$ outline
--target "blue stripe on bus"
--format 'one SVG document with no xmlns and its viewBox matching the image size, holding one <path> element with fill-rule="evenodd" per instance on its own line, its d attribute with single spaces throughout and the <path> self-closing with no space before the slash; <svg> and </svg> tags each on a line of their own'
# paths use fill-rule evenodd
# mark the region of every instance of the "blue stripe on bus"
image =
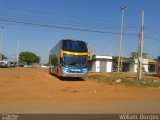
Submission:
<svg viewBox="0 0 160 120">
<path fill-rule="evenodd" d="M 69 72 L 87 72 L 87 68 L 75 68 L 67 67 L 63 67 L 63 69 Z"/>
</svg>

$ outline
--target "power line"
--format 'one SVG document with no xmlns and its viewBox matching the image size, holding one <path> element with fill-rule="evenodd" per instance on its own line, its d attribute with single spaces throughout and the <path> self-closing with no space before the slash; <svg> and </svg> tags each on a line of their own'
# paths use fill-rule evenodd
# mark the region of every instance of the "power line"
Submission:
<svg viewBox="0 0 160 120">
<path fill-rule="evenodd" d="M 160 35 L 160 32 L 157 30 L 150 29 L 145 27 L 145 30 L 152 33 Z"/>
<path fill-rule="evenodd" d="M 121 33 L 115 32 L 102 31 L 96 30 L 85 29 L 77 28 L 69 27 L 65 27 L 53 25 L 44 24 L 36 23 L 27 22 L 14 20 L 4 19 L 0 18 L 1 21 L 9 22 L 14 23 L 24 24 L 27 25 L 31 25 L 43 27 L 56 28 L 62 29 L 75 30 L 79 31 L 94 32 L 98 33 L 111 34 L 117 34 L 117 35 Z M 137 34 L 124 34 L 126 35 L 130 35 L 134 36 Z"/>
<path fill-rule="evenodd" d="M 39 22 L 43 23 L 42 22 L 46 24 L 56 24 L 73 26 L 76 27 L 74 26 L 83 27 L 87 27 L 99 29 L 118 29 L 118 27 L 115 27 L 102 25 L 88 24 L 89 25 L 85 24 L 81 24 L 83 23 L 79 24 L 80 23 L 77 24 L 78 23 L 64 21 L 54 20 L 54 19 L 49 21 L 44 19 L 37 19 L 29 18 L 25 19 L 24 17 L 14 16 L 15 17 L 11 16 L 5 16 L 1 15 L 0 14 L 1 18 L 6 19 L 13 19 L 11 20 L 15 19 L 15 21 L 19 20 L 22 21 L 37 22 L 35 23 Z"/>
<path fill-rule="evenodd" d="M 86 27 L 86 24 L 88 28 L 88 26 L 91 27 L 96 27 L 98 26 L 102 28 L 106 27 L 110 29 L 119 29 L 120 25 L 119 27 L 119 24 L 115 25 L 115 23 L 113 24 L 114 23 L 110 24 L 105 24 L 107 23 L 103 21 L 103 23 L 98 23 L 97 25 L 97 19 L 95 24 L 95 20 L 96 19 L 92 19 L 92 21 L 88 21 L 85 17 L 85 19 L 80 18 L 80 17 L 78 17 L 80 21 L 79 22 L 71 20 L 72 19 L 68 20 L 60 19 L 57 20 L 57 19 L 58 18 L 54 19 L 53 20 L 53 14 L 48 14 L 51 15 L 52 15 L 52 18 L 51 19 L 49 18 L 47 18 L 47 21 L 50 19 L 50 22 L 52 21 L 61 22 L 62 24 L 66 23 L 65 24 L 67 23 L 74 24 L 74 26 L 80 26 L 85 25 Z M 5 8 L 13 10 L 16 10 L 20 12 L 28 12 L 22 9 L 17 9 L 17 8 L 15 9 L 6 7 L 2 7 Z M 33 17 L 37 19 L 35 20 L 44 20 L 46 21 L 44 18 L 40 18 L 40 19 L 34 16 L 29 16 L 29 19 L 32 19 Z M 41 13 L 39 14 L 42 15 L 44 13 L 45 13 L 45 15 L 48 13 L 44 12 L 40 11 L 42 12 L 40 12 L 31 10 L 29 12 Z M 131 29 L 135 29 L 139 27 L 135 27 L 135 24 L 133 28 L 133 25 L 132 27 L 128 27 L 124 26 L 124 28 Z M 18 18 L 26 18 L 26 16 L 22 15 L 24 16 L 20 15 L 20 16 L 18 15 Z M 71 16 L 67 16 L 71 18 L 76 18 L 76 17 Z M 9 15 L 9 13 L 7 13 L 4 15 Z M 13 14 L 12 15 L 14 18 Z M 17 19 L 17 16 L 15 16 L 16 17 Z M 91 22 L 93 22 L 94 20 L 94 23 Z M 76 24 L 81 24 L 79 25 Z M 2 8 L 1 6 L 0 8 Z M 99 19 L 98 21 L 100 21 Z M 87 21 L 89 22 L 86 22 Z"/>
<path fill-rule="evenodd" d="M 108 24 L 101 24 L 97 23 L 99 24 L 95 23 L 97 24 L 93 23 L 86 23 L 74 21 L 68 21 L 60 19 L 52 19 L 48 18 L 44 19 L 45 18 L 40 18 L 33 16 L 28 16 L 30 17 L 17 15 L 16 16 L 14 15 L 0 15 L 2 18 L 9 19 L 13 19 L 11 20 L 16 19 L 17 21 L 17 19 L 22 21 L 23 20 L 28 21 L 43 22 L 51 24 L 60 24 L 73 26 L 86 27 L 90 27 L 98 29 L 100 28 L 101 29 L 119 29 L 119 26 L 112 25 Z M 127 27 L 125 28 L 132 29 L 136 29 L 133 27 Z"/>
<path fill-rule="evenodd" d="M 155 38 L 150 36 L 146 36 L 145 34 L 144 38 L 147 39 L 145 38 L 154 40 L 156 41 L 159 41 L 160 43 L 160 39 Z"/>
<path fill-rule="evenodd" d="M 12 23 L 21 24 L 33 26 L 45 27 L 52 28 L 64 29 L 73 30 L 79 31 L 90 32 L 98 33 L 107 34 L 113 34 L 118 35 L 121 33 L 117 32 L 105 31 L 99 30 L 95 30 L 83 28 L 78 28 L 74 26 L 74 27 L 71 25 L 68 27 L 53 25 L 56 23 L 52 24 L 54 23 L 50 24 L 47 24 L 47 21 L 45 24 L 39 23 L 33 23 L 33 21 L 31 22 L 20 20 L 13 20 L 6 18 L 8 19 L 4 18 L 0 18 L 1 21 Z M 155 37 L 147 36 L 145 34 L 144 38 L 147 39 L 158 41 L 160 41 L 160 39 L 154 38 Z M 138 37 L 138 34 L 132 33 L 123 33 L 123 35 L 128 36 Z M 36 20 L 35 22 L 37 22 Z"/>
<path fill-rule="evenodd" d="M 67 15 L 63 13 L 64 14 L 54 13 L 56 12 L 52 13 L 54 12 L 47 13 L 49 12 L 40 11 L 32 10 L 28 10 L 16 8 L 4 7 L 0 6 L 0 8 L 12 10 L 12 11 L 15 10 L 19 12 L 23 12 L 28 13 L 30 14 L 31 12 L 34 13 L 41 15 L 43 14 L 44 15 L 48 15 L 53 17 L 53 15 L 56 15 L 56 17 L 60 15 L 61 15 L 61 18 L 63 16 L 64 17 L 78 19 L 81 21 L 86 21 L 90 23 L 92 20 L 92 22 L 95 21 L 93 22 L 101 21 L 101 23 L 105 23 L 106 25 L 106 21 L 95 18 L 91 18 L 89 19 L 84 17 L 80 17 L 71 15 Z M 112 22 L 111 25 L 113 24 Z M 118 23 L 117 25 L 119 25 Z M 114 24 L 115 26 L 115 23 Z"/>
</svg>

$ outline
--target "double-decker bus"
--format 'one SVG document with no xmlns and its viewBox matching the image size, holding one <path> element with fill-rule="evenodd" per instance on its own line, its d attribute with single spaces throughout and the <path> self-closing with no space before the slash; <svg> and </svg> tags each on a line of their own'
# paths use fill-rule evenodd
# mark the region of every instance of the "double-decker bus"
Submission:
<svg viewBox="0 0 160 120">
<path fill-rule="evenodd" d="M 157 65 L 157 74 L 159 78 L 160 76 L 160 56 L 158 56 Z"/>
<path fill-rule="evenodd" d="M 88 50 L 86 42 L 78 40 L 62 39 L 64 40 L 59 41 L 59 43 L 52 48 L 49 55 L 49 73 L 54 74 L 58 77 L 82 77 L 82 78 L 86 76 L 87 70 L 87 66 L 88 60 L 92 60 L 92 55 Z"/>
<path fill-rule="evenodd" d="M 157 68 L 157 74 L 159 78 L 160 76 L 160 63 Z"/>
</svg>

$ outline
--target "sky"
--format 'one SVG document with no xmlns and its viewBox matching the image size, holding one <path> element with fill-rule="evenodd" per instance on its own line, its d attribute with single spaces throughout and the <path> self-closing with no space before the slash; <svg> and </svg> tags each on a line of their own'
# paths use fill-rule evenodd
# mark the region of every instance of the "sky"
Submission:
<svg viewBox="0 0 160 120">
<path fill-rule="evenodd" d="M 59 40 L 64 39 L 68 39 L 81 40 L 86 41 L 91 52 L 95 49 L 94 54 L 99 55 L 107 55 L 118 56 L 119 51 L 120 31 L 122 13 L 120 7 L 121 6 L 127 7 L 124 13 L 123 40 L 123 56 L 130 57 L 130 52 L 136 52 L 138 48 L 138 37 L 141 30 L 141 15 L 144 10 L 144 37 L 143 52 L 149 53 L 149 58 L 153 59 L 160 55 L 160 13 L 159 15 L 160 7 L 160 0 L 93 0 L 0 0 L 0 24 L 1 28 L 0 30 L 2 41 L 2 51 L 7 57 L 11 59 L 15 59 L 17 55 L 17 48 L 19 52 L 29 51 L 34 53 L 41 57 L 41 62 L 44 63 L 48 61 L 48 56 L 51 49 Z M 19 50 L 18 47 L 18 42 L 19 44 Z"/>
</svg>

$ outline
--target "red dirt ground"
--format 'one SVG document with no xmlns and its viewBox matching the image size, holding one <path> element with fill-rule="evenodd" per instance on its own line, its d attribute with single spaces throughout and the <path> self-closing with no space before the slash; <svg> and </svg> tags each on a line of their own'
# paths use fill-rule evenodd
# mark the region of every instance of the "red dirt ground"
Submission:
<svg viewBox="0 0 160 120">
<path fill-rule="evenodd" d="M 86 113 L 84 114 L 91 113 L 160 113 L 160 88 L 140 88 L 130 87 L 119 85 L 109 85 L 105 83 L 93 81 L 88 78 L 84 80 L 76 79 L 70 79 L 60 80 L 54 76 L 49 74 L 47 69 L 29 68 L 0 68 L 0 113 L 60 113 Z"/>
</svg>

